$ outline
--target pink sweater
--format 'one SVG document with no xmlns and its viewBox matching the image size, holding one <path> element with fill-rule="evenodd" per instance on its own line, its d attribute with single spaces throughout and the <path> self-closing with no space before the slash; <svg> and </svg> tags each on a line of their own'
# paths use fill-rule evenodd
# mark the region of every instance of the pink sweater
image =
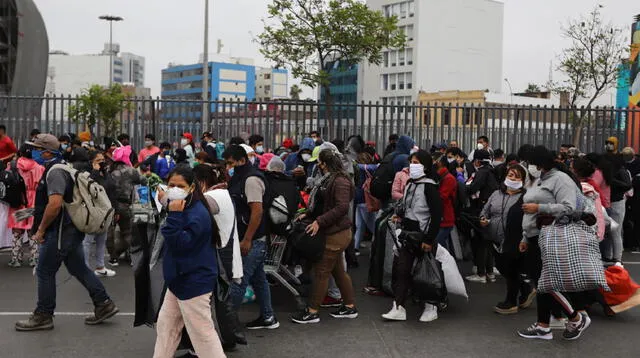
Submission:
<svg viewBox="0 0 640 358">
<path fill-rule="evenodd" d="M 407 183 L 410 178 L 409 172 L 409 168 L 404 168 L 401 172 L 396 173 L 393 184 L 392 189 L 392 200 L 399 200 L 403 198 L 405 189 Z"/>
<path fill-rule="evenodd" d="M 30 208 L 34 207 L 36 192 L 40 180 L 45 170 L 46 169 L 31 159 L 20 157 L 17 161 L 18 172 L 25 181 L 27 201 L 27 207 Z M 7 227 L 14 229 L 31 229 L 33 222 L 33 216 L 20 222 L 16 222 L 13 217 L 13 213 L 19 209 L 10 208 L 7 225 Z M 7 170 L 10 170 L 10 164 Z"/>
<path fill-rule="evenodd" d="M 609 185 L 605 181 L 601 170 L 597 169 L 594 173 L 591 178 L 599 187 L 601 195 L 602 206 L 605 208 L 611 208 L 611 189 Z"/>
</svg>

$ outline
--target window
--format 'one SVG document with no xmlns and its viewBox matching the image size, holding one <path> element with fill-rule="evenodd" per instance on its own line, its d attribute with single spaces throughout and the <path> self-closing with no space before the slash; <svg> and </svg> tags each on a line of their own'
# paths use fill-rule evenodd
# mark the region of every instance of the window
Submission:
<svg viewBox="0 0 640 358">
<path fill-rule="evenodd" d="M 411 72 L 407 72 L 406 74 L 405 72 L 405 76 L 406 88 L 408 89 L 412 89 L 412 74 Z"/>
<path fill-rule="evenodd" d="M 271 74 L 269 73 L 265 74 L 264 75 L 264 79 L 267 80 L 271 79 Z"/>
<path fill-rule="evenodd" d="M 403 50 L 399 50 L 398 53 L 398 65 L 400 66 L 404 66 L 405 64 L 405 51 Z"/>
<path fill-rule="evenodd" d="M 445 125 L 450 125 L 451 123 L 451 109 L 443 109 L 442 118 L 443 119 L 442 124 Z"/>
<path fill-rule="evenodd" d="M 408 41 L 412 41 L 413 39 L 413 29 L 414 29 L 413 25 L 409 25 L 405 27 L 405 31 L 404 31 Z"/>
<path fill-rule="evenodd" d="M 423 125 L 428 126 L 432 125 L 431 124 L 431 109 L 429 109 L 427 108 L 423 113 Z"/>
<path fill-rule="evenodd" d="M 400 73 L 399 75 L 398 73 L 398 89 L 400 90 L 404 90 L 405 88 L 405 75 L 404 73 Z"/>
<path fill-rule="evenodd" d="M 408 4 L 408 13 L 409 17 L 413 17 L 415 13 L 415 1 L 409 1 Z"/>
<path fill-rule="evenodd" d="M 477 108 L 475 109 L 474 124 L 476 125 L 480 125 L 482 122 L 482 110 L 481 108 Z"/>
<path fill-rule="evenodd" d="M 391 65 L 393 67 L 397 66 L 396 65 L 397 55 L 398 51 L 390 51 L 389 53 Z"/>
<path fill-rule="evenodd" d="M 382 75 L 381 87 L 384 91 L 388 90 L 389 81 L 388 74 L 383 74 L 385 75 Z"/>
<path fill-rule="evenodd" d="M 412 65 L 413 63 L 413 50 L 412 48 L 408 48 L 404 51 L 406 51 L 406 64 L 408 65 Z"/>
<path fill-rule="evenodd" d="M 390 5 L 386 5 L 388 6 L 383 6 L 383 12 L 386 17 L 391 17 L 392 15 L 391 9 L 392 10 Z"/>
<path fill-rule="evenodd" d="M 464 125 L 470 125 L 471 123 L 471 110 L 468 108 L 463 108 L 462 115 L 463 126 Z"/>
<path fill-rule="evenodd" d="M 399 16 L 400 14 L 400 5 L 397 3 L 392 5 L 392 15 L 395 16 Z"/>
<path fill-rule="evenodd" d="M 408 5 L 406 2 L 402 2 L 401 4 L 400 2 L 400 18 L 406 18 L 407 16 L 407 11 Z"/>
<path fill-rule="evenodd" d="M 389 61 L 390 53 L 387 51 L 383 53 L 383 59 L 384 67 L 389 67 Z"/>
<path fill-rule="evenodd" d="M 265 92 L 270 92 L 271 88 L 271 87 L 270 85 L 266 85 L 264 86 Z"/>
<path fill-rule="evenodd" d="M 389 77 L 389 81 L 391 91 L 396 90 L 396 85 L 397 75 L 395 74 L 390 74 Z"/>
</svg>

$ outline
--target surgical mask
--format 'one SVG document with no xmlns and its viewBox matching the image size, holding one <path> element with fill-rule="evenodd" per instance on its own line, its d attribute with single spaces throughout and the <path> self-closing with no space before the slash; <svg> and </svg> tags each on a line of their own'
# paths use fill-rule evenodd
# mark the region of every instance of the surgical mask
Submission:
<svg viewBox="0 0 640 358">
<path fill-rule="evenodd" d="M 163 153 L 165 156 L 169 156 L 171 153 L 171 151 L 170 150 L 167 150 L 163 151 Z"/>
<path fill-rule="evenodd" d="M 454 163 L 456 160 L 455 158 L 447 158 L 447 162 L 450 164 Z"/>
<path fill-rule="evenodd" d="M 189 194 L 188 192 L 183 189 L 176 187 L 171 187 L 166 192 L 168 201 L 169 200 L 184 200 Z"/>
<path fill-rule="evenodd" d="M 180 144 L 183 147 L 187 145 L 189 143 L 187 139 L 181 139 Z"/>
<path fill-rule="evenodd" d="M 614 151 L 615 148 L 614 145 L 609 143 L 610 144 L 606 144 L 605 146 L 605 150 L 608 151 Z"/>
<path fill-rule="evenodd" d="M 250 160 L 249 161 L 252 165 L 255 164 L 256 158 L 257 157 L 252 157 L 248 159 Z"/>
<path fill-rule="evenodd" d="M 307 162 L 308 161 L 311 159 L 311 155 L 309 154 L 302 154 L 302 157 L 303 161 Z"/>
<path fill-rule="evenodd" d="M 484 150 L 485 148 L 485 147 L 482 143 L 478 143 L 477 146 L 477 150 Z"/>
<path fill-rule="evenodd" d="M 144 141 L 144 143 L 145 147 L 149 147 L 153 145 L 153 141 Z"/>
<path fill-rule="evenodd" d="M 233 177 L 235 169 L 235 168 L 232 167 L 232 168 L 228 170 L 228 175 L 231 177 Z"/>
<path fill-rule="evenodd" d="M 519 181 L 515 181 L 508 179 L 507 178 L 504 182 L 505 185 L 508 189 L 517 190 L 521 189 L 523 186 L 523 182 Z"/>
<path fill-rule="evenodd" d="M 409 153 L 411 155 L 417 152 L 419 150 L 413 149 L 411 149 Z"/>
<path fill-rule="evenodd" d="M 67 149 L 68 148 L 68 144 L 61 144 L 61 147 L 63 151 Z"/>
<path fill-rule="evenodd" d="M 255 150 L 256 152 L 256 153 L 260 154 L 264 153 L 264 147 L 262 146 L 258 146 L 258 148 L 257 146 Z"/>
<path fill-rule="evenodd" d="M 541 174 L 541 171 L 534 165 L 529 165 L 528 168 L 529 174 L 534 178 L 540 178 Z"/>
<path fill-rule="evenodd" d="M 424 167 L 422 164 L 412 164 L 414 163 L 410 164 L 410 178 L 413 179 L 418 179 L 424 176 L 425 176 Z"/>
</svg>

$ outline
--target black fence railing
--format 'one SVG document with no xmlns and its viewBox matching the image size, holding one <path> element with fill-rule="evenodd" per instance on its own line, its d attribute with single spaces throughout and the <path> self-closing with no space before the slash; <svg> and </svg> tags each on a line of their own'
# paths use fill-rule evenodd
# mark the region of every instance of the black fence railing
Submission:
<svg viewBox="0 0 640 358">
<path fill-rule="evenodd" d="M 522 143 L 543 144 L 556 149 L 563 143 L 572 143 L 576 132 L 573 124 L 576 118 L 584 117 L 583 128 L 578 138 L 578 147 L 584 151 L 601 151 L 607 138 L 613 136 L 618 137 L 622 146 L 630 145 L 638 150 L 640 119 L 640 110 L 598 107 L 587 110 L 582 108 L 526 106 L 399 103 L 382 104 L 378 103 L 336 104 L 329 107 L 322 103 L 310 101 L 288 101 L 256 102 L 224 101 L 209 101 L 210 113 L 209 129 L 217 139 L 226 140 L 243 132 L 264 135 L 266 147 L 275 148 L 287 137 L 299 143 L 311 130 L 317 130 L 328 140 L 359 134 L 366 140 L 376 142 L 380 151 L 391 133 L 411 135 L 421 148 L 429 148 L 435 144 L 457 140 L 462 148 L 473 148 L 478 135 L 488 135 L 493 148 L 515 151 Z M 126 108 L 117 115 L 117 133 L 129 133 L 133 147 L 141 147 L 146 133 L 153 133 L 158 141 L 178 141 L 182 132 L 191 132 L 196 139 L 201 136 L 203 102 L 196 100 L 173 100 L 154 98 L 131 98 L 126 100 Z M 71 118 L 69 109 L 78 101 L 78 97 L 0 97 L 0 120 L 7 128 L 8 134 L 18 143 L 24 142 L 33 128 L 58 135 L 66 132 L 75 133 L 87 130 L 87 118 Z M 98 139 L 108 134 L 98 120 L 97 126 L 89 129 Z"/>
</svg>

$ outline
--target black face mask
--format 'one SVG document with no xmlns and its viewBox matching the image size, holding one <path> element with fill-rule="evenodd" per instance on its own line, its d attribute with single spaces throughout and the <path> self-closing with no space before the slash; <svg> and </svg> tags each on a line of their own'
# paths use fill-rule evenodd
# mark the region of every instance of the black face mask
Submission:
<svg viewBox="0 0 640 358">
<path fill-rule="evenodd" d="M 106 162 L 103 162 L 99 163 L 100 170 L 102 171 L 106 170 L 107 166 L 107 163 Z"/>
</svg>

